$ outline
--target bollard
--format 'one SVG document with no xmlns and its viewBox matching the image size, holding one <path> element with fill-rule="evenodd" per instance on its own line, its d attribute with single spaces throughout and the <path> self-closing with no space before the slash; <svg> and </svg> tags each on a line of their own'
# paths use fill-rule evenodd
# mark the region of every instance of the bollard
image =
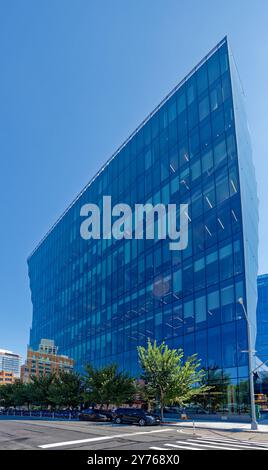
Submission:
<svg viewBox="0 0 268 470">
<path fill-rule="evenodd" d="M 195 422 L 193 419 L 193 436 L 197 435 L 196 434 L 195 427 Z"/>
</svg>

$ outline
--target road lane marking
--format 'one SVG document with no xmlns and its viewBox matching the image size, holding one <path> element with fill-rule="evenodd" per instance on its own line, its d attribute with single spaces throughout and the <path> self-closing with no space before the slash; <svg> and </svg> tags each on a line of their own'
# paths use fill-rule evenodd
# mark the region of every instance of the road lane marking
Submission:
<svg viewBox="0 0 268 470">
<path fill-rule="evenodd" d="M 230 444 L 226 442 L 222 442 L 222 443 L 218 442 L 213 443 L 215 442 L 206 441 L 202 442 L 202 440 L 191 440 L 187 439 L 187 443 L 191 446 L 196 446 L 206 448 L 229 450 L 238 450 L 242 448 L 245 449 L 256 449 L 260 450 L 260 447 L 256 447 L 236 444 Z M 185 441 L 177 441 L 175 442 L 181 443 L 185 443 Z"/>
<path fill-rule="evenodd" d="M 191 446 L 190 448 L 189 445 L 181 445 L 169 444 L 165 444 L 166 446 L 176 448 L 191 450 L 204 450 L 198 447 L 199 448 L 196 448 Z"/>
<path fill-rule="evenodd" d="M 263 443 L 262 441 L 258 442 L 259 441 L 243 440 L 239 440 L 224 438 L 220 438 L 212 436 L 210 437 L 197 437 L 198 440 L 203 440 L 224 442 L 228 443 L 247 444 L 247 445 L 254 444 L 261 447 L 268 448 L 268 444 Z"/>
<path fill-rule="evenodd" d="M 210 440 L 206 439 L 198 438 L 198 442 L 208 443 L 209 444 L 223 446 L 221 445 L 226 445 L 239 448 L 248 449 L 257 449 L 268 450 L 268 448 L 263 446 L 257 446 L 253 444 L 253 445 L 250 443 L 236 442 L 238 443 L 232 442 L 231 444 L 231 442 L 215 440 Z M 194 440 L 191 442 L 195 442 Z"/>
<path fill-rule="evenodd" d="M 221 446 L 214 444 L 216 445 L 211 445 L 206 443 L 200 444 L 202 443 L 192 443 L 187 441 L 189 446 L 194 446 L 194 445 L 204 449 L 209 448 L 214 449 L 231 450 L 237 450 L 232 447 L 225 447 Z M 192 447 L 188 447 L 190 451 L 191 448 Z M 175 442 L 179 442 L 181 441 L 177 441 Z"/>
<path fill-rule="evenodd" d="M 222 437 L 224 438 L 218 437 L 214 437 L 213 435 L 211 436 L 207 436 L 197 437 L 198 439 L 211 440 L 219 441 L 230 442 L 237 442 L 242 443 L 240 442 L 247 443 L 249 442 L 258 443 L 257 441 L 242 440 L 233 438 L 228 438 Z"/>
<path fill-rule="evenodd" d="M 216 449 L 221 450 L 240 450 L 244 449 L 251 450 L 268 450 L 268 447 L 260 446 L 255 446 L 248 442 L 235 444 L 224 440 L 221 442 L 217 439 L 219 442 L 211 441 L 211 439 L 203 438 L 205 439 L 200 438 L 196 439 L 177 440 L 175 444 L 164 443 L 164 446 L 169 447 L 181 449 L 194 450 Z M 150 447 L 150 449 L 165 450 L 162 448 Z"/>
<path fill-rule="evenodd" d="M 150 449 L 155 450 L 167 450 L 165 448 L 157 447 L 150 447 Z"/>
<path fill-rule="evenodd" d="M 170 429 L 165 429 L 149 431 L 120 434 L 109 436 L 104 436 L 93 438 L 84 439 L 69 441 L 53 443 L 49 444 L 39 445 L 38 447 L 43 449 L 59 447 L 86 443 L 95 442 L 120 438 L 135 436 L 140 435 L 144 435 L 148 434 L 165 432 L 169 431 L 173 431 L 173 429 L 168 428 Z"/>
</svg>

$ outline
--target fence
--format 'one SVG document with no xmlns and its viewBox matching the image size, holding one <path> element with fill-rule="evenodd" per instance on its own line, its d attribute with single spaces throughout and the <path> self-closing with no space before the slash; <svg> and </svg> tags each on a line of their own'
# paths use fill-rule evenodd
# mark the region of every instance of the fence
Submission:
<svg viewBox="0 0 268 470">
<path fill-rule="evenodd" d="M 0 417 L 2 416 L 17 417 L 27 417 L 40 418 L 61 419 L 71 420 L 74 419 L 78 419 L 78 416 L 79 412 L 77 411 L 63 411 L 31 410 L 20 410 L 11 409 L 7 410 L 4 410 L 0 411 Z"/>
</svg>

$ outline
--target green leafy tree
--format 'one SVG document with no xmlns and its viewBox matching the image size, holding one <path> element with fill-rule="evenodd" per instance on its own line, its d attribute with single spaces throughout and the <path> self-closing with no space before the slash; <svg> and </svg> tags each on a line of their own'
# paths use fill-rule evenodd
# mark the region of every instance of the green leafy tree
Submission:
<svg viewBox="0 0 268 470">
<path fill-rule="evenodd" d="M 15 407 L 18 406 L 22 406 L 26 403 L 27 399 L 27 389 L 26 384 L 22 383 L 20 380 L 16 380 L 13 385 L 12 396 L 13 404 Z"/>
<path fill-rule="evenodd" d="M 82 385 L 81 378 L 78 373 L 70 372 L 63 372 L 51 382 L 48 388 L 48 399 L 50 403 L 54 406 L 59 407 L 64 407 L 75 408 L 81 403 L 82 399 Z"/>
<path fill-rule="evenodd" d="M 137 386 L 139 399 L 146 403 L 148 411 L 151 411 L 156 407 L 157 403 L 157 399 L 154 388 L 150 386 L 150 384 L 141 379 L 140 381 L 139 379 Z"/>
<path fill-rule="evenodd" d="M 155 340 L 153 344 L 149 338 L 147 348 L 140 346 L 138 349 L 139 360 L 143 371 L 142 378 L 145 382 L 145 387 L 147 388 L 147 392 L 150 396 L 154 395 L 155 401 L 159 401 L 161 410 L 161 417 L 163 420 L 163 414 L 164 406 L 170 404 L 176 404 L 183 405 L 190 401 L 195 396 L 205 392 L 210 388 L 201 383 L 205 372 L 200 368 L 200 360 L 198 360 L 197 355 L 192 355 L 183 362 L 184 354 L 182 349 L 171 349 L 163 342 L 158 346 Z"/>
<path fill-rule="evenodd" d="M 53 406 L 53 401 L 50 400 L 49 393 L 51 385 L 55 382 L 56 378 L 55 374 L 51 374 L 46 376 L 42 376 L 38 378 L 36 377 L 32 377 L 28 390 L 28 398 L 29 402 L 35 405 L 38 405 L 42 407 Z"/>
<path fill-rule="evenodd" d="M 16 380 L 15 382 L 11 384 L 7 384 L 0 387 L 0 405 L 6 407 L 6 408 L 12 406 L 16 407 L 18 406 L 22 406 L 29 403 L 28 402 L 27 385 L 23 383 L 19 380 Z"/>
<path fill-rule="evenodd" d="M 137 390 L 134 379 L 124 372 L 119 372 L 116 364 L 111 364 L 98 369 L 93 367 L 90 363 L 85 367 L 86 371 L 85 384 L 86 391 L 85 396 L 86 400 L 100 405 L 101 409 L 105 403 L 107 407 L 111 404 L 119 405 L 132 400 L 137 392 Z"/>
<path fill-rule="evenodd" d="M 14 405 L 13 394 L 14 388 L 13 384 L 7 384 L 5 385 L 1 385 L 0 388 L 0 406 L 5 406 L 3 407 L 8 408 Z"/>
<path fill-rule="evenodd" d="M 39 401 L 40 393 L 38 385 L 37 380 L 33 383 L 32 381 L 24 384 L 25 390 L 25 404 L 27 405 L 28 409 L 30 409 L 32 405 L 39 405 Z"/>
<path fill-rule="evenodd" d="M 109 387 L 110 391 L 110 403 L 114 404 L 117 406 L 133 401 L 137 393 L 137 387 L 134 379 L 125 372 L 116 372 L 114 378 Z"/>
</svg>

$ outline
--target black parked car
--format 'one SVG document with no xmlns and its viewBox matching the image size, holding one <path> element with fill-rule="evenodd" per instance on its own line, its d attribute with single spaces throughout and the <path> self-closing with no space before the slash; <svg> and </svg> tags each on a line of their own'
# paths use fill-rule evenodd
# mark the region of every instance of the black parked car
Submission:
<svg viewBox="0 0 268 470">
<path fill-rule="evenodd" d="M 80 421 L 93 421 L 104 422 L 111 421 L 111 417 L 109 417 L 103 412 L 99 410 L 93 409 L 85 409 L 87 410 L 83 410 L 78 416 Z"/>
<path fill-rule="evenodd" d="M 106 410 L 100 409 L 102 410 L 98 409 L 100 410 L 94 410 L 97 411 L 103 415 L 105 415 L 106 416 L 108 421 L 112 421 L 113 419 L 113 412 L 110 410 Z"/>
<path fill-rule="evenodd" d="M 139 424 L 140 426 L 151 425 L 158 425 L 161 421 L 159 416 L 150 413 L 144 410 L 135 408 L 118 408 L 113 412 L 114 420 L 115 424 L 127 423 L 134 424 Z"/>
</svg>

